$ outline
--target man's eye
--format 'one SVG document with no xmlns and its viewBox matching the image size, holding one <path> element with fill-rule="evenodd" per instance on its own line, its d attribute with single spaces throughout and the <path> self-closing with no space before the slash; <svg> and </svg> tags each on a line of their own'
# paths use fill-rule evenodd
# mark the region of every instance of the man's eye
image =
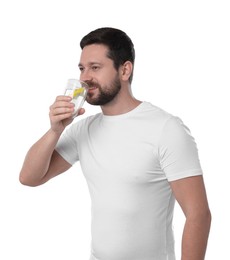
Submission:
<svg viewBox="0 0 230 260">
<path fill-rule="evenodd" d="M 92 70 L 98 70 L 99 68 L 99 66 L 92 66 Z"/>
<path fill-rule="evenodd" d="M 79 67 L 79 70 L 82 71 L 85 69 L 83 67 Z"/>
</svg>

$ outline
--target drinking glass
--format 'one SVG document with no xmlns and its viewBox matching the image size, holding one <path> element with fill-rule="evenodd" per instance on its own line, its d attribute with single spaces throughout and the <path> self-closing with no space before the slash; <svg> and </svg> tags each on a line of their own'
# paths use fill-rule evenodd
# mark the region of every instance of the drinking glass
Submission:
<svg viewBox="0 0 230 260">
<path fill-rule="evenodd" d="M 72 101 L 71 102 L 75 104 L 73 115 L 73 117 L 76 117 L 80 108 L 82 107 L 86 98 L 88 87 L 87 83 L 84 82 L 77 79 L 68 79 L 67 86 L 66 86 L 64 95 L 66 96 L 70 96 L 72 99 Z"/>
</svg>

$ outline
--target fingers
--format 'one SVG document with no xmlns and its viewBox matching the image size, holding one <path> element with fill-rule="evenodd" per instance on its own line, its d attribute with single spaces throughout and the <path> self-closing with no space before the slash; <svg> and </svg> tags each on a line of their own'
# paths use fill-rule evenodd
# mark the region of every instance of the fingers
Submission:
<svg viewBox="0 0 230 260">
<path fill-rule="evenodd" d="M 75 104 L 71 103 L 72 98 L 68 96 L 58 96 L 53 104 L 52 104 L 50 108 L 52 109 L 63 108 L 61 107 L 70 108 L 75 106 L 73 105 Z"/>
<path fill-rule="evenodd" d="M 73 116 L 74 111 L 74 107 L 75 105 L 71 102 L 72 98 L 68 96 L 58 96 L 55 101 L 50 107 L 50 113 L 49 113 L 51 121 L 56 122 L 57 122 L 61 121 L 65 119 L 72 118 Z M 77 116 L 81 115 L 85 113 L 85 109 L 84 108 L 80 108 L 78 112 Z"/>
<path fill-rule="evenodd" d="M 75 104 L 71 103 L 72 98 L 67 96 L 58 96 L 55 101 L 50 107 L 50 115 L 52 116 L 67 115 L 69 113 L 70 117 L 74 110 L 74 105 Z M 65 116 L 63 117 L 66 118 Z"/>
</svg>

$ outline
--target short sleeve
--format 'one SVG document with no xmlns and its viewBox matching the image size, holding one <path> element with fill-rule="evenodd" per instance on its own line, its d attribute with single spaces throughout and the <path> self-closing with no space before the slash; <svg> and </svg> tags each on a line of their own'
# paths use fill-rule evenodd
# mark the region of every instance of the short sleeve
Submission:
<svg viewBox="0 0 230 260">
<path fill-rule="evenodd" d="M 55 148 L 56 151 L 68 162 L 72 165 L 79 160 L 78 150 L 77 145 L 77 139 L 78 129 L 76 124 L 73 124 L 62 134 Z"/>
<path fill-rule="evenodd" d="M 197 145 L 189 130 L 178 117 L 171 116 L 167 121 L 163 127 L 161 137 L 159 143 L 159 154 L 161 167 L 166 176 L 168 181 L 172 181 L 183 178 L 192 176 L 201 175 L 202 171 L 199 159 Z"/>
</svg>

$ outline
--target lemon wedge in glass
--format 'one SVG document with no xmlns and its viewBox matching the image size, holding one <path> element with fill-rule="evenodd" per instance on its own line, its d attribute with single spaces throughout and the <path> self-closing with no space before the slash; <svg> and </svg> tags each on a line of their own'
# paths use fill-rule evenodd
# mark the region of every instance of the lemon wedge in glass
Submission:
<svg viewBox="0 0 230 260">
<path fill-rule="evenodd" d="M 84 92 L 84 88 L 78 88 L 74 90 L 73 94 L 73 98 L 77 97 L 79 95 Z"/>
</svg>

